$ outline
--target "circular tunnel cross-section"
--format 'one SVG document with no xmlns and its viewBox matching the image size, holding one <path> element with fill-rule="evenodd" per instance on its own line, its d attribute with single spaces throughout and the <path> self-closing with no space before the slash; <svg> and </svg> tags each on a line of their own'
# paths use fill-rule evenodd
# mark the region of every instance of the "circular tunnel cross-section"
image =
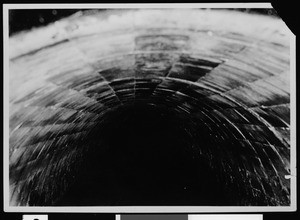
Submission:
<svg viewBox="0 0 300 220">
<path fill-rule="evenodd" d="M 283 22 L 277 17 L 222 10 L 176 9 L 112 10 L 77 14 L 44 27 L 15 35 L 10 38 L 9 90 L 9 170 L 10 204 L 14 206 L 161 206 L 290 206 L 290 180 L 284 177 L 290 174 L 290 138 L 289 33 Z"/>
</svg>

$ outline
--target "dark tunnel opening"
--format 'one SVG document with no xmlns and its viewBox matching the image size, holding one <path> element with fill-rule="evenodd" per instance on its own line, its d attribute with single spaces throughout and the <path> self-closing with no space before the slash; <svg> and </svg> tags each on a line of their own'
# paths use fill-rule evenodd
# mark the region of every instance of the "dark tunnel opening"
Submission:
<svg viewBox="0 0 300 220">
<path fill-rule="evenodd" d="M 9 174 L 10 204 L 14 206 L 219 206 L 288 206 L 291 201 L 291 181 L 285 176 L 291 174 L 290 97 L 289 36 L 279 18 L 222 10 L 135 10 L 115 11 L 110 15 L 109 9 L 104 15 L 99 12 L 67 18 L 46 27 L 11 36 L 9 104 Z M 41 35 L 39 42 L 31 41 Z"/>
<path fill-rule="evenodd" d="M 168 109 L 151 105 L 135 105 L 118 111 L 111 115 L 106 124 L 101 127 L 98 136 L 102 145 L 107 146 L 104 150 L 102 146 L 96 146 L 88 152 L 87 160 L 80 169 L 80 174 L 77 175 L 77 180 L 74 185 L 58 204 L 63 205 L 150 205 L 212 205 L 225 203 L 230 205 L 230 200 L 226 200 L 218 181 L 205 158 L 201 157 L 195 146 L 197 142 L 189 133 L 191 125 L 187 123 L 188 119 L 177 114 Z"/>
</svg>

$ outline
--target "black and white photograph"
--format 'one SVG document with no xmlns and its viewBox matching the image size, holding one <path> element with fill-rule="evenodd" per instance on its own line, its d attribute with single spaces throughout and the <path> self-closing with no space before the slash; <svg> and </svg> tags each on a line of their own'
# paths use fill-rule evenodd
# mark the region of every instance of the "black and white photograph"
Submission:
<svg viewBox="0 0 300 220">
<path fill-rule="evenodd" d="M 295 36 L 270 4 L 73 4 L 27 4 L 15 4 L 4 7 L 4 75 L 5 126 L 4 133 L 4 177 L 5 207 L 7 211 L 108 212 L 116 213 L 129 212 L 200 212 L 204 211 L 223 212 L 291 211 L 296 209 L 296 184 L 295 41 Z"/>
</svg>

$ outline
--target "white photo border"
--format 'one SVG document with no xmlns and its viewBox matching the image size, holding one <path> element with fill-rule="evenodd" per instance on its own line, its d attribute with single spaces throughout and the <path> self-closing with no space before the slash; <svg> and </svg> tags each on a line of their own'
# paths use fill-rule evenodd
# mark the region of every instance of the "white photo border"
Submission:
<svg viewBox="0 0 300 220">
<path fill-rule="evenodd" d="M 296 51 L 296 37 L 290 30 L 290 76 L 291 122 L 290 126 L 291 130 L 291 149 L 290 153 L 291 175 L 287 176 L 291 181 L 291 206 L 201 206 L 105 206 L 91 207 L 87 206 L 83 207 L 74 206 L 70 207 L 17 207 L 9 205 L 9 142 L 9 75 L 9 30 L 8 11 L 12 9 L 98 9 L 103 8 L 107 9 L 120 8 L 124 9 L 139 8 L 228 8 L 272 8 L 271 3 L 203 3 L 181 4 L 171 3 L 173 4 L 130 4 L 125 4 L 3 4 L 3 47 L 4 51 L 3 58 L 3 92 L 4 109 L 3 120 L 3 177 L 4 212 L 21 212 L 26 213 L 30 212 L 41 213 L 51 213 L 55 212 L 68 213 L 222 213 L 233 212 L 237 213 L 246 212 L 289 212 L 296 211 L 297 207 L 296 200 L 297 200 L 296 185 Z"/>
</svg>

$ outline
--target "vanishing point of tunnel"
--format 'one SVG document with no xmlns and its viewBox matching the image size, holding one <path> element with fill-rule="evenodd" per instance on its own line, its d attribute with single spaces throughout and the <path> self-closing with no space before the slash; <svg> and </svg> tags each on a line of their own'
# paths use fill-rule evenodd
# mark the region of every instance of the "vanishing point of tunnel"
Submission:
<svg viewBox="0 0 300 220">
<path fill-rule="evenodd" d="M 290 179 L 284 177 L 290 174 L 290 58 L 289 32 L 283 21 L 276 17 L 223 10 L 161 9 L 141 10 L 115 10 L 77 14 L 46 26 L 19 33 L 10 38 L 9 85 L 9 172 L 10 204 L 14 206 L 126 206 L 130 205 L 153 206 L 161 205 L 226 206 L 286 206 L 290 204 Z"/>
</svg>

